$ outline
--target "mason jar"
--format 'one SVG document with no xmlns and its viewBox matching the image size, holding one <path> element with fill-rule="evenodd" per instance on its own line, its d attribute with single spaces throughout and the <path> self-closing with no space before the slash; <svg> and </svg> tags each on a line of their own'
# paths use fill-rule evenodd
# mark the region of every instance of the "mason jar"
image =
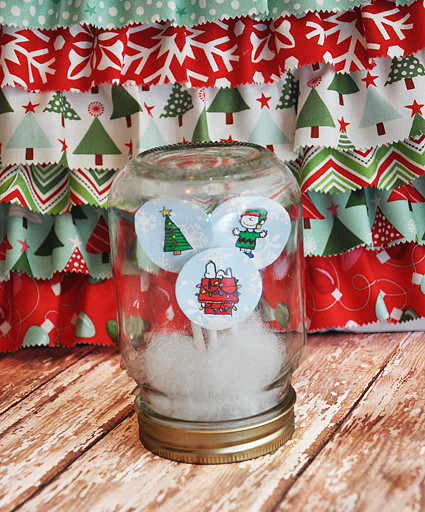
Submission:
<svg viewBox="0 0 425 512">
<path fill-rule="evenodd" d="M 127 372 L 137 383 L 139 390 L 135 405 L 138 414 L 140 438 L 145 447 L 158 455 L 179 461 L 199 463 L 218 463 L 244 460 L 276 450 L 290 438 L 294 430 L 294 412 L 295 394 L 290 381 L 301 357 L 305 341 L 302 237 L 301 226 L 301 194 L 294 175 L 270 150 L 250 143 L 218 142 L 163 146 L 146 151 L 133 158 L 116 176 L 110 192 L 109 205 L 114 287 L 116 296 L 119 348 Z"/>
</svg>

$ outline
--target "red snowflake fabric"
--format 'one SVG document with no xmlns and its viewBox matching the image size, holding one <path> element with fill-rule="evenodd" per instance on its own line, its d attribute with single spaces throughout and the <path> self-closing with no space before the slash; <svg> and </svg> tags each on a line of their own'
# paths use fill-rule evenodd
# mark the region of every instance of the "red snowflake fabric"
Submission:
<svg viewBox="0 0 425 512">
<path fill-rule="evenodd" d="M 169 22 L 138 24 L 116 29 L 105 29 L 83 24 L 47 30 L 19 29 L 3 25 L 0 36 L 1 42 L 0 84 L 23 87 L 29 90 L 89 90 L 93 85 L 108 82 L 149 85 L 178 82 L 192 87 L 223 86 L 269 82 L 279 79 L 285 70 L 319 62 L 332 63 L 336 71 L 347 72 L 373 68 L 375 58 L 414 53 L 425 47 L 425 8 L 421 1 L 399 7 L 388 1 L 378 0 L 369 5 L 342 12 L 310 12 L 302 17 L 291 16 L 259 21 L 247 17 L 211 22 L 192 27 L 174 26 Z"/>
</svg>

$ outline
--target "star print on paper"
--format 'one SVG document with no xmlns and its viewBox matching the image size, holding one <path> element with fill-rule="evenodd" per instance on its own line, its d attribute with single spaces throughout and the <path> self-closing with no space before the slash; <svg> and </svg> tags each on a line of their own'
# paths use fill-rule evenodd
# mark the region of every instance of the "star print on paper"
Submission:
<svg viewBox="0 0 425 512">
<path fill-rule="evenodd" d="M 326 209 L 328 210 L 332 213 L 332 217 L 333 219 L 336 215 L 337 217 L 337 210 L 339 206 L 340 205 L 335 205 L 332 201 L 331 206 Z"/>
<path fill-rule="evenodd" d="M 80 240 L 77 235 L 75 238 L 68 238 L 69 241 L 72 242 L 74 248 L 80 248 L 82 244 L 81 240 Z"/>
<path fill-rule="evenodd" d="M 341 119 L 337 119 L 337 120 L 340 125 L 339 131 L 342 132 L 342 131 L 346 132 L 346 130 L 347 126 L 351 123 L 346 122 L 343 117 Z"/>
<path fill-rule="evenodd" d="M 85 10 L 85 12 L 86 12 L 90 15 L 94 15 L 95 13 L 95 7 L 93 7 L 88 4 L 87 5 L 87 6 Z"/>
<path fill-rule="evenodd" d="M 145 101 L 144 104 L 144 106 L 146 110 L 148 115 L 151 117 L 153 117 L 152 113 L 151 112 L 154 107 L 155 109 L 155 106 L 148 106 Z"/>
<path fill-rule="evenodd" d="M 22 105 L 22 106 L 25 110 L 25 114 L 31 112 L 35 113 L 35 107 L 39 106 L 41 104 L 32 104 L 31 100 L 27 105 Z"/>
<path fill-rule="evenodd" d="M 267 97 L 262 93 L 260 98 L 256 98 L 256 100 L 260 102 L 261 106 L 261 110 L 262 109 L 265 107 L 270 108 L 269 104 L 267 103 L 270 101 L 271 97 Z"/>
<path fill-rule="evenodd" d="M 124 144 L 126 146 L 129 148 L 128 155 L 128 156 L 132 156 L 133 152 L 133 142 L 131 138 L 129 142 Z"/>
<path fill-rule="evenodd" d="M 21 253 L 22 252 L 28 253 L 28 250 L 30 247 L 25 239 L 24 241 L 18 240 L 18 242 L 22 245 L 21 249 Z"/>
<path fill-rule="evenodd" d="M 64 138 L 62 141 L 62 139 L 58 139 L 58 140 L 62 145 L 61 151 L 64 152 L 65 152 L 68 147 Z"/>
<path fill-rule="evenodd" d="M 377 87 L 377 84 L 376 86 L 375 81 L 378 77 L 378 75 L 371 75 L 370 71 L 369 73 L 368 71 L 366 77 L 361 79 L 363 81 L 364 81 L 366 85 L 366 90 L 369 86 L 374 85 L 372 86 Z"/>
<path fill-rule="evenodd" d="M 233 142 L 234 140 L 230 134 L 229 137 L 224 139 L 222 139 L 224 138 L 220 139 L 220 141 L 227 142 Z"/>
<path fill-rule="evenodd" d="M 422 113 L 421 111 L 424 106 L 424 104 L 418 104 L 416 100 L 416 98 L 411 105 L 407 105 L 404 107 L 412 110 L 411 115 L 411 117 L 414 117 L 415 114 L 419 114 L 422 115 Z"/>
</svg>

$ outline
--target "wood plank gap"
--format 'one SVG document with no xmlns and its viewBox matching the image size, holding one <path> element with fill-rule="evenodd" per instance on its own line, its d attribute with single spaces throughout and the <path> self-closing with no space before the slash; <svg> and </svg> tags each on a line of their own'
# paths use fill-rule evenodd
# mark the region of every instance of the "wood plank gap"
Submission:
<svg viewBox="0 0 425 512">
<path fill-rule="evenodd" d="M 94 346 L 90 346 L 88 350 L 83 352 L 75 359 L 69 362 L 69 364 L 62 367 L 61 370 L 56 373 L 53 373 L 34 387 L 29 391 L 21 396 L 13 402 L 12 402 L 4 409 L 0 411 L 0 416 L 4 414 L 12 408 L 21 402 L 26 399 L 33 393 L 39 389 L 43 386 L 47 384 L 58 375 L 62 372 L 68 369 L 78 362 L 83 358 L 94 351 L 98 347 Z"/>
<path fill-rule="evenodd" d="M 283 491 L 280 498 L 276 502 L 269 512 L 276 512 L 284 499 L 293 486 L 314 461 L 315 459 L 328 444 L 332 442 L 334 438 L 343 425 L 349 418 L 353 412 L 358 406 L 368 392 L 382 374 L 387 366 L 396 355 L 398 351 L 398 345 L 366 385 L 363 391 L 353 403 L 347 411 L 347 412 L 340 420 L 335 423 L 335 426 L 329 436 L 323 440 L 322 444 L 318 446 L 314 453 L 298 471 L 295 475 L 294 478 Z"/>
<path fill-rule="evenodd" d="M 135 412 L 133 404 L 131 404 L 131 408 L 120 418 L 114 423 L 110 429 L 106 431 L 97 438 L 91 443 L 87 445 L 87 446 L 84 450 L 77 454 L 77 456 L 69 461 L 70 462 L 49 479 L 44 482 L 34 493 L 30 495 L 23 501 L 9 512 L 15 512 L 22 508 L 25 504 L 39 494 L 46 487 L 50 484 L 62 474 L 66 471 L 76 462 L 87 452 L 92 448 L 107 435 L 111 433 L 115 429 L 124 421 L 130 418 Z"/>
</svg>

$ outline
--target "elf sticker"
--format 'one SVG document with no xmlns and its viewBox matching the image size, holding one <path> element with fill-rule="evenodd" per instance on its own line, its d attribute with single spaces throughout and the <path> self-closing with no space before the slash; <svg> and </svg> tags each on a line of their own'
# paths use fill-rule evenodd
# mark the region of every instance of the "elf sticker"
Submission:
<svg viewBox="0 0 425 512">
<path fill-rule="evenodd" d="M 199 252 L 211 246 L 211 241 L 213 237 L 213 229 L 207 216 L 200 207 L 190 201 L 172 198 L 157 198 L 149 201 L 139 208 L 135 216 L 135 229 L 138 240 L 143 250 L 151 261 L 163 269 L 173 272 L 179 272 L 183 265 L 192 257 Z"/>
<path fill-rule="evenodd" d="M 281 205 L 271 199 L 254 196 L 233 198 L 222 204 L 212 213 L 211 220 L 214 230 L 214 247 L 232 247 L 237 249 L 254 263 L 257 268 L 262 268 L 270 264 L 277 259 L 288 241 L 291 225 L 289 214 Z"/>
</svg>

